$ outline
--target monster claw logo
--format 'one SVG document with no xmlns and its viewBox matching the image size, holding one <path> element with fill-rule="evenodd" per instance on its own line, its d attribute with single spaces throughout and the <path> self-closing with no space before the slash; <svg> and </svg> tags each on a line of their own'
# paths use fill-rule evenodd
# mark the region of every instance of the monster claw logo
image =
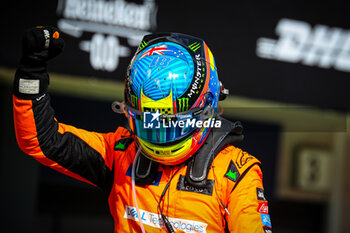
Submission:
<svg viewBox="0 0 350 233">
<path fill-rule="evenodd" d="M 196 42 L 194 43 L 192 43 L 192 44 L 188 46 L 192 51 L 196 52 L 196 50 L 197 50 L 201 47 L 200 43 Z"/>
<path fill-rule="evenodd" d="M 179 112 L 187 111 L 188 110 L 188 106 L 189 98 L 186 97 L 178 99 L 178 102 Z"/>
<path fill-rule="evenodd" d="M 145 46 L 149 45 L 144 41 L 142 41 L 139 46 L 139 50 L 142 50 Z"/>
<path fill-rule="evenodd" d="M 138 98 L 134 95 L 129 96 L 131 97 L 131 103 L 133 107 L 137 108 L 138 106 Z"/>
</svg>

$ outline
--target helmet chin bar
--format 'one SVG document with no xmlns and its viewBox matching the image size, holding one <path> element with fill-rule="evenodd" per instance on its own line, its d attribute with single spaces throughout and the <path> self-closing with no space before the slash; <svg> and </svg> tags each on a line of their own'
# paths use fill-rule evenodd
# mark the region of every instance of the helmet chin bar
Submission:
<svg viewBox="0 0 350 233">
<path fill-rule="evenodd" d="M 190 157 L 192 156 L 190 148 L 192 147 L 195 140 L 189 137 L 181 143 L 173 146 L 166 146 L 158 145 L 151 143 L 149 143 L 141 139 L 136 136 L 135 138 L 136 144 L 137 147 L 141 149 L 141 153 L 147 158 L 151 160 L 159 163 L 165 165 L 176 165 L 180 164 L 185 161 Z M 156 151 L 163 151 L 160 153 L 164 153 L 163 156 L 156 157 L 152 156 L 152 154 L 156 154 Z"/>
</svg>

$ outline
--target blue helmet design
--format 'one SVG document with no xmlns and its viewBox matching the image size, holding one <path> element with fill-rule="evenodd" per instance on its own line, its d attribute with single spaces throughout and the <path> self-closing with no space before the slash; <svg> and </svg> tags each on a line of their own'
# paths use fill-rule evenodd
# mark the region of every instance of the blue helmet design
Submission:
<svg viewBox="0 0 350 233">
<path fill-rule="evenodd" d="M 194 66 L 192 58 L 188 51 L 178 44 L 167 42 L 163 42 L 150 46 L 137 56 L 131 71 L 132 83 L 132 90 L 139 96 L 142 88 L 146 96 L 154 100 L 159 100 L 169 95 L 172 90 L 173 100 L 177 99 L 185 93 L 191 83 L 194 71 Z"/>
<path fill-rule="evenodd" d="M 204 120 L 213 121 L 218 105 L 221 86 L 219 82 L 213 55 L 203 40 L 179 33 L 164 33 L 145 36 L 128 68 L 125 84 L 125 100 L 126 112 L 130 126 L 136 137 L 136 142 L 141 148 L 144 155 L 163 164 L 170 165 L 178 164 L 184 161 L 194 154 L 203 144 L 210 131 L 211 127 L 198 127 L 194 124 L 180 125 L 180 121 Z"/>
</svg>

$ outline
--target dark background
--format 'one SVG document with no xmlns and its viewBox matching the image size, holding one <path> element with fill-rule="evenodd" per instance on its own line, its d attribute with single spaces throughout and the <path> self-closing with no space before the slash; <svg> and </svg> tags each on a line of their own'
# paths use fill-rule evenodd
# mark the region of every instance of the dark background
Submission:
<svg viewBox="0 0 350 233">
<path fill-rule="evenodd" d="M 340 71 L 333 68 L 326 69 L 315 66 L 306 66 L 299 63 L 287 63 L 274 60 L 262 59 L 256 55 L 257 40 L 262 37 L 278 39 L 275 29 L 280 19 L 291 19 L 306 22 L 312 27 L 319 24 L 334 28 L 340 28 L 349 34 L 350 18 L 348 12 L 350 8 L 350 2 L 337 0 L 309 1 L 296 0 L 292 1 L 237 1 L 233 3 L 222 1 L 204 0 L 200 1 L 192 0 L 183 1 L 157 1 L 156 24 L 149 32 L 175 31 L 190 34 L 204 39 L 215 56 L 220 79 L 230 89 L 231 94 L 256 98 L 328 108 L 343 110 L 350 108 L 349 99 L 350 95 L 346 88 L 350 86 L 349 72 Z M 62 18 L 62 14 L 56 15 L 57 1 L 9 1 L 7 6 L 1 9 L 0 65 L 15 68 L 20 55 L 20 46 L 21 36 L 24 30 L 35 25 L 57 25 L 57 21 Z M 116 80 L 123 80 L 126 67 L 131 57 L 121 58 L 118 68 L 115 72 L 104 72 L 94 70 L 89 63 L 88 53 L 80 50 L 78 44 L 81 40 L 91 38 L 92 33 L 84 32 L 82 38 L 78 39 L 63 33 L 63 38 L 67 41 L 65 53 L 50 64 L 50 70 L 68 74 L 92 76 Z M 126 45 L 125 38 L 120 38 L 120 43 Z M 137 47 L 130 47 L 132 55 Z M 132 1 L 139 4 L 144 1 Z"/>
<path fill-rule="evenodd" d="M 262 37 L 278 40 L 275 29 L 280 19 L 284 18 L 307 22 L 312 28 L 318 24 L 340 28 L 347 32 L 350 27 L 349 2 L 341 1 L 238 1 L 189 0 L 185 1 L 157 1 L 156 25 L 148 31 L 152 32 L 171 31 L 190 34 L 204 39 L 215 56 L 220 80 L 230 89 L 230 94 L 255 99 L 297 104 L 324 109 L 332 109 L 338 111 L 350 110 L 349 73 L 331 68 L 327 69 L 316 66 L 307 66 L 300 63 L 290 63 L 269 59 L 264 59 L 256 55 L 257 40 Z M 39 165 L 32 159 L 20 152 L 16 144 L 14 133 L 11 106 L 11 87 L 1 84 L 1 123 L 1 180 L 3 184 L 1 188 L 1 225 L 9 232 L 48 232 L 52 233 L 71 232 L 113 232 L 113 224 L 104 194 L 87 185 L 64 176 Z M 237 119 L 242 121 L 245 128 L 245 140 L 237 145 L 262 160 L 266 195 L 270 202 L 270 213 L 275 232 L 325 232 L 327 205 L 323 203 L 279 200 L 276 196 L 276 171 L 281 125 Z M 56 25 L 61 16 L 56 13 L 57 1 L 9 1 L 0 9 L 0 67 L 15 69 L 20 57 L 21 36 L 24 30 L 35 25 Z M 52 102 L 58 119 L 62 122 L 86 129 L 101 132 L 114 131 L 123 120 L 110 110 L 110 101 L 79 98 L 71 95 L 53 94 Z M 121 58 L 117 69 L 112 72 L 94 70 L 89 62 L 89 53 L 79 50 L 79 41 L 90 39 L 93 33 L 84 31 L 82 38 L 75 38 L 64 33 L 60 34 L 66 41 L 65 52 L 49 64 L 49 71 L 58 73 L 91 77 L 119 81 L 123 80 L 126 68 L 136 47 L 129 47 L 131 52 L 130 56 Z M 119 41 L 124 46 L 128 46 L 126 39 L 121 37 Z M 139 5 L 144 1 L 132 1 Z"/>
</svg>

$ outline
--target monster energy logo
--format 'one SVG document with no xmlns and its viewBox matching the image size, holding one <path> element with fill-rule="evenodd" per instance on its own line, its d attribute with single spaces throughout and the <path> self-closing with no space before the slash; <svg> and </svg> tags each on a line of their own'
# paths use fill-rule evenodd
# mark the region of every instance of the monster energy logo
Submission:
<svg viewBox="0 0 350 233">
<path fill-rule="evenodd" d="M 131 103 L 133 107 L 137 107 L 138 105 L 138 99 L 135 95 L 131 95 Z"/>
<path fill-rule="evenodd" d="M 185 97 L 183 98 L 178 99 L 178 105 L 179 109 L 178 112 L 182 112 L 188 110 L 188 106 L 189 98 Z"/>
<path fill-rule="evenodd" d="M 197 52 L 195 51 L 201 47 L 200 43 L 196 42 L 188 46 L 192 51 Z"/>
<path fill-rule="evenodd" d="M 139 46 L 139 50 L 142 50 L 145 46 L 149 45 L 144 41 L 142 41 Z"/>
</svg>

